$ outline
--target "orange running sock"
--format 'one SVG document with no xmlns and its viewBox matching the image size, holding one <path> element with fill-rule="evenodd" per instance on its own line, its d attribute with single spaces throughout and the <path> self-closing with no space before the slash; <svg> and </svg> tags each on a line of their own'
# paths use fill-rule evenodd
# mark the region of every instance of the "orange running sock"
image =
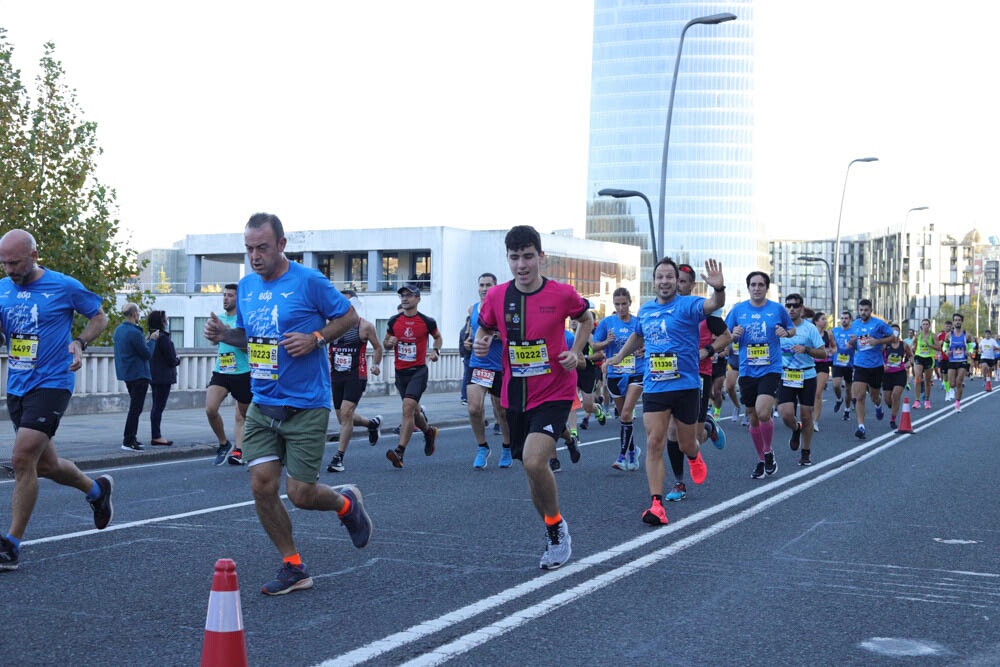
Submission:
<svg viewBox="0 0 1000 667">
<path fill-rule="evenodd" d="M 546 525 L 551 526 L 558 525 L 562 520 L 561 513 L 553 517 L 545 516 L 544 519 Z"/>
<path fill-rule="evenodd" d="M 337 515 L 341 517 L 346 515 L 350 511 L 351 507 L 351 503 L 350 499 L 345 496 L 342 496 L 343 500 L 344 500 L 344 504 L 341 510 L 337 511 Z"/>
<path fill-rule="evenodd" d="M 300 555 L 297 553 L 291 556 L 283 558 L 283 562 L 296 566 L 302 566 L 302 561 Z"/>
</svg>

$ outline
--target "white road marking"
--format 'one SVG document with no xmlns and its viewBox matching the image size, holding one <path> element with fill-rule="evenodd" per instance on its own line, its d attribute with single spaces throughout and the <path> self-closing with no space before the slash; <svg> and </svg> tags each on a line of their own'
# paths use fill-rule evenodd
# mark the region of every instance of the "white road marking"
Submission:
<svg viewBox="0 0 1000 667">
<path fill-rule="evenodd" d="M 415 666 L 436 665 L 461 655 L 492 639 L 652 565 L 666 558 L 753 517 L 761 512 L 853 467 L 907 439 L 911 435 L 889 432 L 830 459 L 701 511 L 684 519 L 573 563 L 441 616 L 421 623 L 320 663 L 319 667 L 340 667 L 362 663 L 465 621 L 534 591 L 591 568 L 613 558 L 636 550 L 649 543 L 661 540 L 687 527 L 808 475 L 816 476 L 792 488 L 765 499 L 757 504 L 707 527 L 696 533 L 620 567 L 597 576 L 521 611 L 509 614 L 502 620 L 485 626 L 404 664 Z M 937 415 L 925 415 L 917 424 L 930 426 L 955 414 L 953 408 L 945 408 Z M 846 459 L 842 466 L 817 475 L 817 470 L 830 467 Z M 968 400 L 969 405 L 987 396 L 980 394 Z"/>
</svg>

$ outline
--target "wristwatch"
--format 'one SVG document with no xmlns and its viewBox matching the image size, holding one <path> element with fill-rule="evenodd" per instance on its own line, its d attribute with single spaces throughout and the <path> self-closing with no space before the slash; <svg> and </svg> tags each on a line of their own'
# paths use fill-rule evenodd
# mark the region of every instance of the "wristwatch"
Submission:
<svg viewBox="0 0 1000 667">
<path fill-rule="evenodd" d="M 322 333 L 318 331 L 312 332 L 316 339 L 317 347 L 325 347 L 329 343 L 322 334 Z"/>
<path fill-rule="evenodd" d="M 81 351 L 85 351 L 86 350 L 88 345 L 87 344 L 82 338 L 78 337 L 74 338 L 74 340 L 80 345 L 81 349 Z"/>
</svg>

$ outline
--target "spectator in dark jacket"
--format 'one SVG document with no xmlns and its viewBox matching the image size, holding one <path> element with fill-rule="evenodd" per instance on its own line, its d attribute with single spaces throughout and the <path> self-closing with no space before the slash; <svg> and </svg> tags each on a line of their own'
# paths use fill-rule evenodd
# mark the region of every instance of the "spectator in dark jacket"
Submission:
<svg viewBox="0 0 1000 667">
<path fill-rule="evenodd" d="M 118 380 L 125 382 L 130 398 L 129 409 L 124 428 L 122 449 L 140 451 L 144 448 L 137 438 L 139 417 L 143 408 L 151 377 L 149 363 L 158 333 L 152 333 L 145 337 L 139 322 L 140 316 L 139 307 L 134 303 L 126 303 L 122 310 L 125 320 L 118 326 L 113 334 L 115 369 Z"/>
<path fill-rule="evenodd" d="M 150 367 L 152 394 L 152 405 L 150 414 L 151 434 L 151 444 L 158 446 L 170 446 L 174 442 L 162 437 L 161 422 L 172 385 L 177 382 L 177 367 L 180 362 L 168 330 L 166 312 L 161 310 L 150 311 L 147 321 L 147 328 L 150 334 L 158 333 L 150 362 Z"/>
</svg>

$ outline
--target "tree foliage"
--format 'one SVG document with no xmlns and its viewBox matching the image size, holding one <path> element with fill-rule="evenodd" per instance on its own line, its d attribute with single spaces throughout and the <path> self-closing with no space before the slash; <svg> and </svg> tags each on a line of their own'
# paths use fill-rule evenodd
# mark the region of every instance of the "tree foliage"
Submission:
<svg viewBox="0 0 1000 667">
<path fill-rule="evenodd" d="M 65 82 L 65 69 L 54 56 L 55 45 L 45 43 L 33 101 L 21 80 L 21 72 L 12 65 L 13 46 L 8 42 L 5 29 L 0 28 L 0 209 L 5 231 L 16 228 L 28 230 L 37 240 L 40 262 L 44 267 L 73 276 L 103 298 L 111 324 L 98 344 L 108 344 L 114 327 L 121 319 L 115 308 L 115 293 L 124 292 L 144 309 L 152 302 L 149 293 L 139 293 L 137 279 L 140 269 L 137 252 L 117 238 L 120 230 L 115 191 L 96 178 L 96 159 L 103 153 L 97 141 L 97 123 L 85 121 L 74 90 Z M 73 330 L 76 334 L 83 325 L 81 317 Z"/>
</svg>

